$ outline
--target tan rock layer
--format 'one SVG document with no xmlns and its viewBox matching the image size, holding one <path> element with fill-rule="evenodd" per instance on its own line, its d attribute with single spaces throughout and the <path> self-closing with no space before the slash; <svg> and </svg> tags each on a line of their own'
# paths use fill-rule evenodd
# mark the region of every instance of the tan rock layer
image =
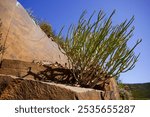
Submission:
<svg viewBox="0 0 150 117">
<path fill-rule="evenodd" d="M 102 91 L 98 91 L 91 89 L 87 89 L 75 87 L 68 86 L 56 84 L 54 83 L 47 83 L 30 80 L 16 79 L 6 76 L 1 76 L 0 79 L 0 99 L 13 100 L 51 100 L 98 100 L 102 99 L 101 96 Z"/>
<path fill-rule="evenodd" d="M 2 21 L 2 27 L 3 45 L 6 49 L 5 53 L 2 55 L 1 56 L 2 59 L 8 59 L 17 60 L 26 61 L 30 62 L 34 60 L 39 60 L 39 61 L 43 60 L 48 61 L 53 63 L 57 62 L 63 65 L 68 62 L 67 59 L 67 57 L 62 53 L 58 47 L 58 45 L 49 38 L 46 35 L 40 28 L 39 26 L 35 24 L 35 23 L 30 17 L 26 11 L 20 3 L 15 0 L 0 0 L 0 18 Z"/>
<path fill-rule="evenodd" d="M 5 86 L 6 82 L 7 81 L 9 85 L 8 85 L 6 89 L 1 96 L 1 99 L 77 99 L 81 100 L 86 99 L 95 100 L 93 99 L 108 100 L 113 100 L 120 99 L 119 97 L 119 93 L 117 89 L 117 85 L 114 79 L 111 79 L 108 81 L 104 91 L 96 90 L 92 89 L 88 89 L 70 86 L 61 85 L 50 83 L 48 83 L 54 81 L 54 79 L 57 79 L 57 82 L 62 80 L 63 77 L 68 75 L 68 73 L 62 72 L 66 69 L 56 66 L 52 66 L 52 68 L 47 70 L 44 66 L 34 63 L 12 60 L 4 60 L 1 66 L 0 71 L 1 76 L 0 80 L 4 79 L 2 83 L 0 84 L 2 87 L 0 90 L 4 90 L 3 86 Z M 61 95 L 62 91 L 65 95 L 64 97 L 59 96 L 59 92 Z M 28 74 L 28 69 L 31 68 L 31 72 L 32 73 Z M 22 78 L 22 80 L 14 79 L 12 78 Z M 46 75 L 46 81 L 43 79 Z M 37 97 L 38 93 L 37 92 L 41 93 Z M 67 83 L 71 84 L 71 82 L 69 83 L 67 79 Z M 70 95 L 69 98 L 65 96 Z M 22 93 L 22 90 L 24 90 L 24 93 Z M 40 92 L 40 91 L 46 92 L 44 93 Z M 53 70 L 57 68 L 58 70 Z M 45 81 L 43 82 L 41 84 L 41 81 Z M 42 95 L 44 95 L 45 96 L 43 98 Z M 49 93 L 49 92 L 53 92 L 54 93 Z M 56 94 L 58 95 L 56 97 L 55 93 Z M 26 98 L 25 94 L 26 95 L 28 96 Z M 19 95 L 18 96 L 18 97 L 15 96 Z"/>
</svg>

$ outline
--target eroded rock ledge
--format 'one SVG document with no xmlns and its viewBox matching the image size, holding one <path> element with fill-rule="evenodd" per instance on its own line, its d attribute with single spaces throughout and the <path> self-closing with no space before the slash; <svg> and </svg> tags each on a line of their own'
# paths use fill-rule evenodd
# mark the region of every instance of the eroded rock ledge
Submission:
<svg viewBox="0 0 150 117">
<path fill-rule="evenodd" d="M 48 83 L 37 81 L 31 80 L 27 80 L 16 78 L 14 78 L 10 76 L 0 76 L 0 99 L 5 99 L 9 100 L 13 99 L 18 100 L 33 100 L 31 99 L 40 100 L 101 100 L 106 98 L 106 97 L 103 91 L 101 91 L 90 89 L 76 87 L 68 86 L 60 84 L 52 83 Z"/>
<path fill-rule="evenodd" d="M 57 79 L 62 78 L 62 76 L 61 71 L 62 73 L 61 66 L 58 71 L 54 71 L 53 69 L 57 69 L 55 67 L 47 70 L 44 66 L 38 64 L 27 62 L 15 60 L 3 60 L 0 70 L 0 99 L 10 99 L 21 100 L 19 99 L 27 100 L 31 99 L 42 100 L 58 100 L 56 99 L 63 100 L 110 100 L 114 100 L 119 99 L 119 94 L 117 90 L 117 85 L 114 79 L 110 79 L 109 83 L 105 89 L 107 89 L 105 91 L 92 89 L 88 88 L 84 88 L 55 83 L 50 79 Z M 50 76 L 48 81 L 45 81 L 42 79 L 46 76 Z M 29 67 L 31 69 L 30 74 L 28 72 L 30 71 L 28 71 Z"/>
</svg>

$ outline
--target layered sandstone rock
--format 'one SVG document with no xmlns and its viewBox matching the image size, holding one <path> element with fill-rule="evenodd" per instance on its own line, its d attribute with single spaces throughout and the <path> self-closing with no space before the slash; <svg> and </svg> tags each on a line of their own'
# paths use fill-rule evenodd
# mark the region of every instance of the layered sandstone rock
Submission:
<svg viewBox="0 0 150 117">
<path fill-rule="evenodd" d="M 58 99 L 65 100 L 99 100 L 103 99 L 102 95 L 104 92 L 91 89 L 80 88 L 78 87 L 73 87 L 60 84 L 52 83 L 41 82 L 32 80 L 27 80 L 14 78 L 10 76 L 0 76 L 0 99 L 14 99 L 21 100 L 19 99 L 27 100 L 31 99 L 42 100 L 54 100 Z"/>
<path fill-rule="evenodd" d="M 0 99 L 90 99 L 90 100 L 94 99 L 101 100 L 115 100 L 120 99 L 118 90 L 116 82 L 113 78 L 109 80 L 106 84 L 104 91 L 98 90 L 75 87 L 76 86 L 70 86 L 73 85 L 67 82 L 65 83 L 68 85 L 58 84 L 59 81 L 65 80 L 65 77 L 68 77 L 67 69 L 62 68 L 57 66 L 46 67 L 38 64 L 27 62 L 15 60 L 3 60 L 3 62 L 0 71 L 1 76 L 0 79 L 0 86 L 1 84 L 0 90 L 2 90 L 1 95 Z M 44 93 L 45 91 L 44 95 L 41 91 L 40 95 L 39 90 L 43 91 Z M 3 88 L 3 86 L 7 87 L 8 88 Z M 30 95 L 30 97 L 26 96 L 25 95 Z M 54 81 L 58 81 L 55 84 Z M 62 92 L 63 92 L 62 96 L 60 96 Z M 38 96 L 35 98 L 34 95 Z M 22 95 L 22 91 L 24 92 Z M 44 97 L 42 97 L 43 94 Z M 25 96 L 25 97 L 23 97 L 21 96 Z M 29 70 L 30 67 L 30 72 Z M 52 83 L 49 82 L 54 82 Z"/>
</svg>

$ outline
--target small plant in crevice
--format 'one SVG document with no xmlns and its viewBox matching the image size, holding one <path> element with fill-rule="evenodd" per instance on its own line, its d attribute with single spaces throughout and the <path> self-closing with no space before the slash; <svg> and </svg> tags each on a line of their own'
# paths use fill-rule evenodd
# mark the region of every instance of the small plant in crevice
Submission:
<svg viewBox="0 0 150 117">
<path fill-rule="evenodd" d="M 134 52 L 135 48 L 140 44 L 142 40 L 137 40 L 137 41 L 133 47 L 129 48 L 127 43 L 131 38 L 133 34 L 134 29 L 134 25 L 132 28 L 131 25 L 134 21 L 134 17 L 133 17 L 129 20 L 130 21 L 126 20 L 120 24 L 113 26 L 112 22 L 112 18 L 115 13 L 115 11 L 112 12 L 110 16 L 106 19 L 106 15 L 103 11 L 99 11 L 98 16 L 97 14 L 97 18 L 93 23 L 93 19 L 95 12 L 91 15 L 89 19 L 85 19 L 86 11 L 84 11 L 80 17 L 77 25 L 71 25 L 65 38 L 63 42 L 62 38 L 60 46 L 64 49 L 66 56 L 67 54 L 69 64 L 69 68 L 71 71 L 75 79 L 77 84 L 84 86 L 93 88 L 98 84 L 101 82 L 105 83 L 105 81 L 113 77 L 117 77 L 120 73 L 123 73 L 133 69 L 135 65 L 136 62 L 138 61 L 139 55 L 135 55 Z"/>
</svg>

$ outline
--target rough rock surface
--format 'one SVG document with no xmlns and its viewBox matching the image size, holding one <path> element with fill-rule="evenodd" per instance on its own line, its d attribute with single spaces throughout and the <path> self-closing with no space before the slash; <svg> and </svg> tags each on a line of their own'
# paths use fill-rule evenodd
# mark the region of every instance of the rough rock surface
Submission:
<svg viewBox="0 0 150 117">
<path fill-rule="evenodd" d="M 98 100 L 102 99 L 102 91 L 97 91 L 97 90 L 81 88 L 68 86 L 60 84 L 40 82 L 32 80 L 26 80 L 13 78 L 9 76 L 0 76 L 0 99 L 14 99 L 21 100 L 19 99 L 27 100 L 31 99 L 40 100 L 54 100 L 58 99 L 69 100 Z"/>
<path fill-rule="evenodd" d="M 105 95 L 106 93 L 105 99 L 108 100 L 112 99 L 116 100 L 120 99 L 119 90 L 118 91 L 118 86 L 115 79 L 114 78 L 110 78 L 105 85 L 105 89 L 104 87 L 105 91 Z"/>
<path fill-rule="evenodd" d="M 50 73 L 49 76 L 53 75 L 47 81 L 43 80 L 45 73 L 41 76 L 41 74 L 38 74 L 44 71 L 47 71 L 45 67 L 37 64 L 26 62 L 13 60 L 4 60 L 1 67 L 0 72 L 0 99 L 68 99 L 73 100 L 71 99 L 76 99 L 81 100 L 79 99 L 86 100 L 114 100 L 119 99 L 116 83 L 113 79 L 110 79 L 107 86 L 106 85 L 105 91 L 90 89 L 86 88 L 82 88 L 55 83 L 50 83 L 52 82 L 51 78 L 54 79 L 54 78 L 58 79 L 60 77 L 62 78 L 61 72 L 63 72 L 59 70 L 54 72 L 52 67 L 50 71 L 53 71 L 53 74 Z M 28 68 L 31 68 L 30 75 L 28 72 Z M 48 73 L 50 72 L 45 72 Z"/>
<path fill-rule="evenodd" d="M 48 61 L 52 63 L 55 63 L 56 61 L 64 66 L 66 62 L 67 64 L 67 57 L 62 53 L 58 47 L 58 45 L 49 38 L 46 35 L 40 28 L 39 26 L 35 24 L 35 23 L 30 17 L 26 11 L 19 2 L 16 1 L 18 0 L 0 0 L 0 18 L 2 22 L 2 32 L 3 40 L 2 44 L 7 48 L 4 54 L 0 56 L 3 58 L 1 59 L 8 59 L 17 60 L 26 61 L 30 62 L 34 60 L 43 61 L 43 60 Z"/>
</svg>

